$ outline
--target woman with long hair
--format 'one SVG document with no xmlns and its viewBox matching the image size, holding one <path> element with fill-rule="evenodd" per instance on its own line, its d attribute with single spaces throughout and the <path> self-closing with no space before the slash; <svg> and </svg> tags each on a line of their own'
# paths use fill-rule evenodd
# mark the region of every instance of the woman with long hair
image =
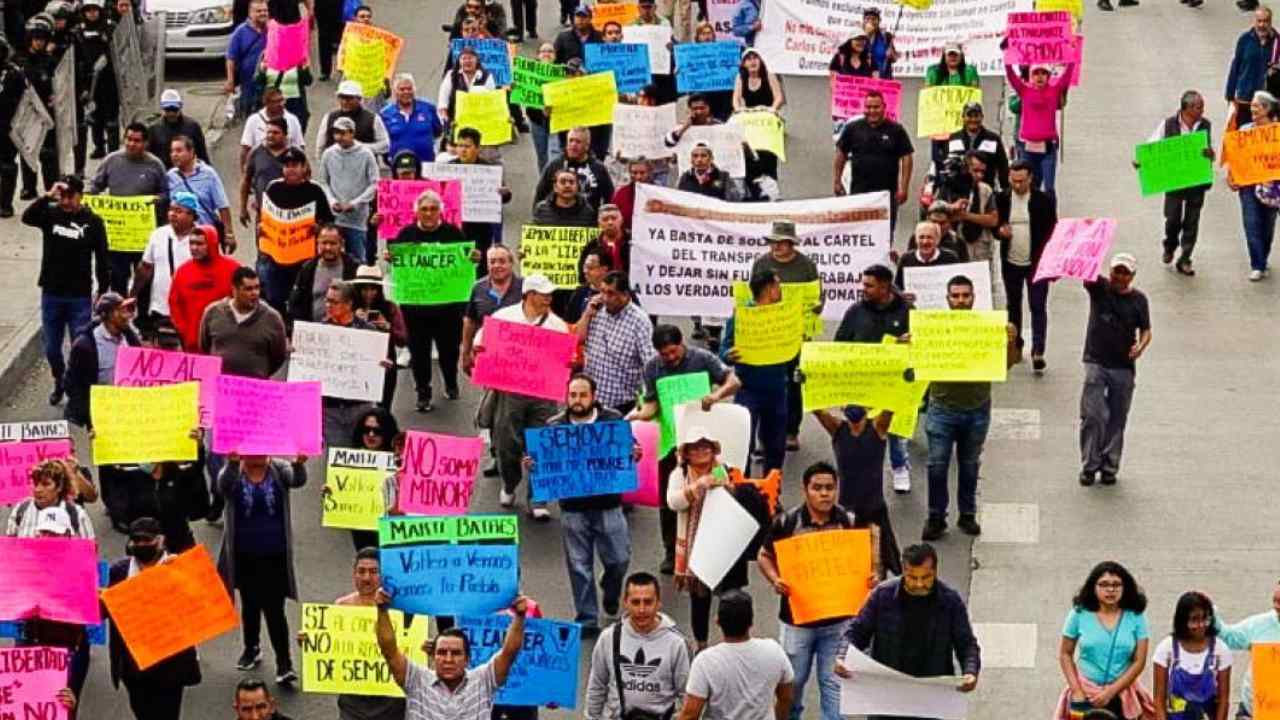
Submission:
<svg viewBox="0 0 1280 720">
<path fill-rule="evenodd" d="M 351 438 L 346 447 L 358 451 L 395 452 L 394 441 L 401 433 L 398 421 L 389 411 L 381 407 L 373 406 L 362 412 L 354 421 Z M 354 548 L 357 552 L 366 547 L 378 547 L 378 531 L 353 529 L 351 533 Z M 327 482 L 322 488 L 322 494 L 327 495 L 333 490 Z M 396 472 L 390 471 L 391 482 L 395 484 Z M 387 487 L 383 486 L 382 491 L 386 502 Z M 388 505 L 386 514 L 390 514 Z M 392 462 L 393 467 L 399 462 Z"/>
<path fill-rule="evenodd" d="M 1149 631 L 1144 612 L 1147 605 L 1147 598 L 1129 571 L 1115 561 L 1104 561 L 1094 567 L 1073 599 L 1073 606 L 1067 615 L 1059 648 L 1059 663 L 1067 686 L 1060 699 L 1056 716 L 1062 720 L 1079 717 L 1092 708 L 1105 709 L 1121 720 L 1151 719 L 1155 716 L 1152 697 L 1139 680 L 1145 665 L 1149 643 Z"/>
<path fill-rule="evenodd" d="M 391 408 L 397 384 L 398 370 L 396 363 L 397 349 L 407 347 L 408 331 L 399 306 L 386 298 L 381 268 L 376 265 L 359 266 L 355 277 L 349 282 L 356 288 L 355 316 L 371 324 L 375 330 L 389 334 L 387 357 L 392 366 L 386 368 L 383 395 L 379 405 L 386 410 Z"/>
<path fill-rule="evenodd" d="M 753 48 L 747 48 L 741 56 L 738 76 L 735 81 L 735 87 L 733 93 L 733 106 L 735 111 L 766 109 L 776 113 L 786 104 L 785 95 L 779 77 L 770 73 L 762 56 Z"/>
<path fill-rule="evenodd" d="M 1218 642 L 1212 602 L 1204 593 L 1189 591 L 1180 597 L 1175 608 L 1172 634 L 1158 644 L 1152 657 L 1156 720 L 1226 720 L 1229 706 L 1232 651 L 1225 642 Z"/>
</svg>

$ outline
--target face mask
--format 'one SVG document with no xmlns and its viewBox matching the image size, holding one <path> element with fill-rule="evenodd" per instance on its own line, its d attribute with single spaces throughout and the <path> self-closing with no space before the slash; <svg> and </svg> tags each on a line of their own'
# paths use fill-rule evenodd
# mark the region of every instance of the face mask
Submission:
<svg viewBox="0 0 1280 720">
<path fill-rule="evenodd" d="M 142 545 L 131 542 L 127 544 L 126 553 L 136 559 L 140 562 L 146 564 L 153 562 L 159 557 L 161 550 L 160 546 L 156 544 Z"/>
</svg>

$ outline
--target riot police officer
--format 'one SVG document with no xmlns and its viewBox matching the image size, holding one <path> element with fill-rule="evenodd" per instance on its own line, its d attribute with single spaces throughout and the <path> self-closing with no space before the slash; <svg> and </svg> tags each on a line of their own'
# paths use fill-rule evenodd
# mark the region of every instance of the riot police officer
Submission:
<svg viewBox="0 0 1280 720">
<path fill-rule="evenodd" d="M 0 219 L 14 216 L 13 200 L 17 185 L 18 168 L 17 149 L 10 136 L 11 124 L 26 87 L 26 83 L 22 70 L 14 61 L 14 53 L 10 45 L 4 38 L 0 37 Z"/>
<path fill-rule="evenodd" d="M 84 0 L 80 8 L 81 22 L 74 35 L 77 60 L 77 91 L 82 111 L 78 117 L 75 163 L 76 174 L 83 174 L 86 163 L 88 132 L 91 126 L 94 149 L 88 158 L 99 159 L 119 148 L 119 91 L 113 67 L 110 43 L 116 24 L 103 9 L 103 0 Z"/>
<path fill-rule="evenodd" d="M 57 64 L 50 47 L 54 31 L 54 22 L 46 13 L 37 13 L 25 24 L 26 50 L 20 57 L 19 64 L 26 79 L 51 115 L 53 115 L 52 101 L 53 93 L 52 79 Z M 48 132 L 39 154 L 39 162 L 43 176 L 43 184 L 46 192 L 51 189 L 58 175 L 56 132 Z M 21 165 L 23 186 L 20 198 L 25 201 L 37 198 L 37 171 L 23 159 Z"/>
</svg>

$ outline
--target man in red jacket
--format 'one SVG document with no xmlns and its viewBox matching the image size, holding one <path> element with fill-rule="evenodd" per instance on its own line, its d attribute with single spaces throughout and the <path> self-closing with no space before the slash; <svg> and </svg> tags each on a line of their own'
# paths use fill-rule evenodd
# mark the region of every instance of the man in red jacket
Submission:
<svg viewBox="0 0 1280 720">
<path fill-rule="evenodd" d="M 182 340 L 183 349 L 188 352 L 199 352 L 199 332 L 201 320 L 206 307 L 216 301 L 230 296 L 232 288 L 231 274 L 241 265 L 233 259 L 220 254 L 216 231 L 210 226 L 200 226 L 201 232 L 192 236 L 189 243 L 192 260 L 179 266 L 171 282 L 169 302 L 172 321 Z"/>
</svg>

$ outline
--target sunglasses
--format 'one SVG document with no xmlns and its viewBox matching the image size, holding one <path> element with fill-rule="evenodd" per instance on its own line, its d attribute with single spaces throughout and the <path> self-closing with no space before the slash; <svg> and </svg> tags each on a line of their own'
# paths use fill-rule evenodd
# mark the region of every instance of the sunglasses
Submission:
<svg viewBox="0 0 1280 720">
<path fill-rule="evenodd" d="M 364 426 L 362 429 L 365 434 L 382 434 L 382 428 L 378 426 Z"/>
</svg>

